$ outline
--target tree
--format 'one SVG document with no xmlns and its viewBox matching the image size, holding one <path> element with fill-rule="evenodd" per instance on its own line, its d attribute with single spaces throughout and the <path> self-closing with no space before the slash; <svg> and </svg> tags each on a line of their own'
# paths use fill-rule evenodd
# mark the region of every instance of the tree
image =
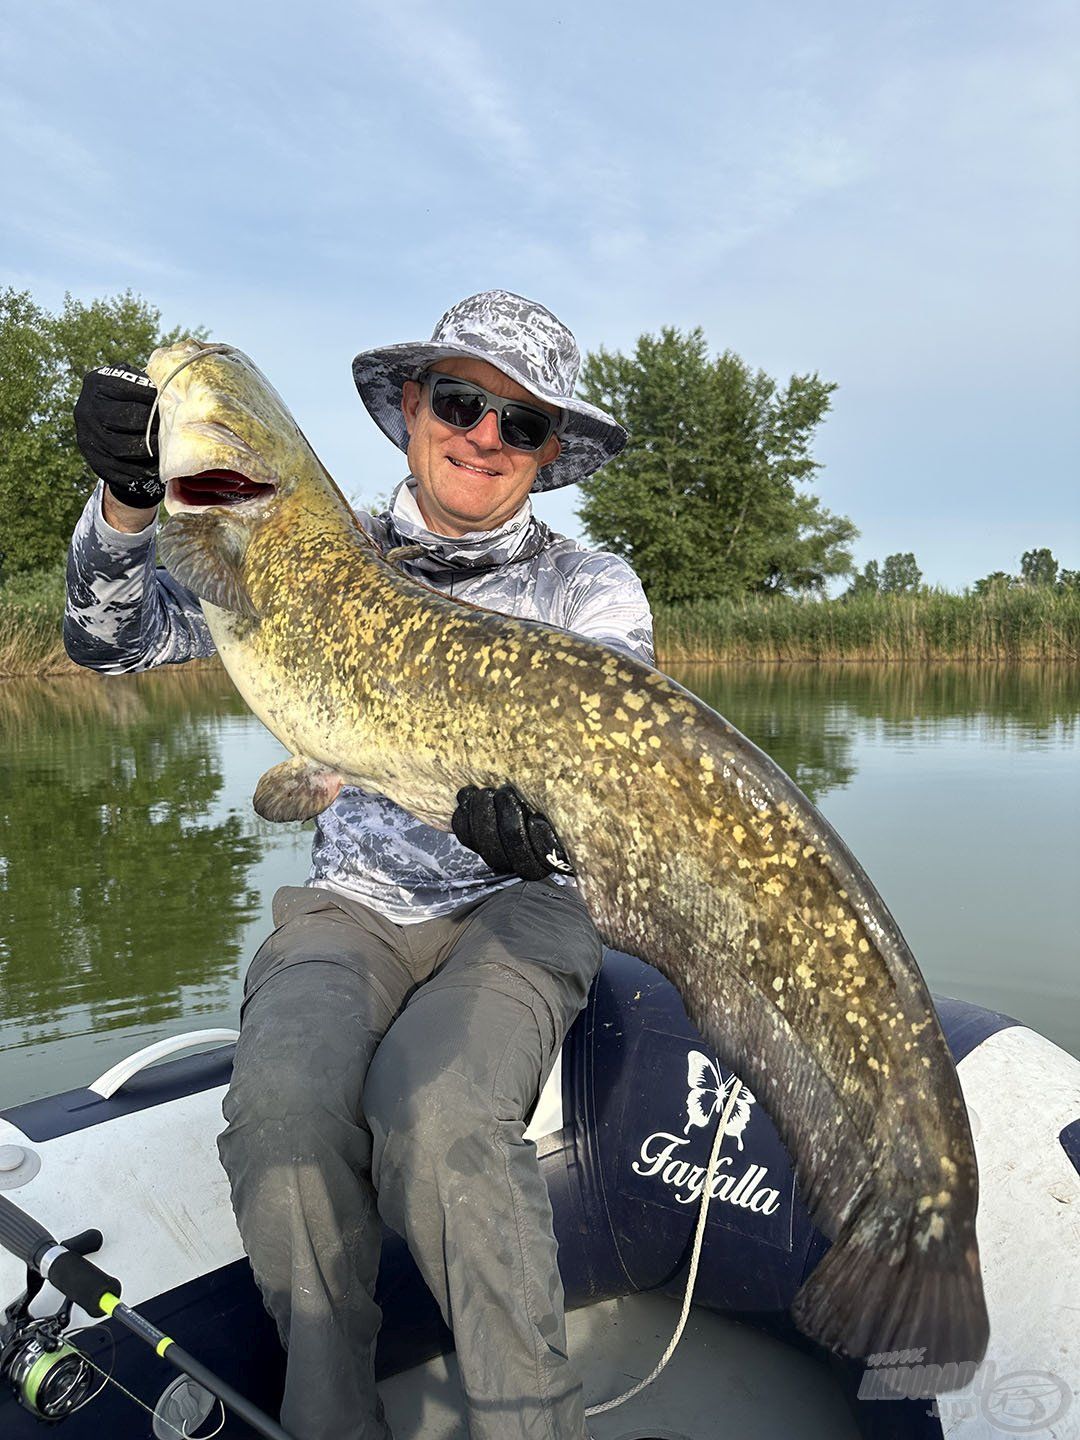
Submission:
<svg viewBox="0 0 1080 1440">
<path fill-rule="evenodd" d="M 974 582 L 974 591 L 976 595 L 985 595 L 1013 588 L 1017 583 L 1016 579 L 1006 572 L 998 570 Z"/>
<path fill-rule="evenodd" d="M 72 411 L 85 372 L 108 361 L 141 365 L 153 349 L 188 334 L 203 337 L 205 330 L 161 332 L 159 311 L 131 292 L 86 303 L 67 296 L 60 314 L 51 314 L 34 302 L 28 291 L 0 290 L 0 578 L 59 563 L 92 480 L 75 445 Z"/>
<path fill-rule="evenodd" d="M 862 572 L 856 573 L 843 598 L 871 593 L 916 593 L 923 576 L 912 552 L 897 552 L 886 557 L 880 566 L 876 560 L 868 561 Z"/>
<path fill-rule="evenodd" d="M 668 326 L 657 335 L 641 335 L 632 356 L 600 350 L 586 357 L 580 386 L 583 397 L 615 414 L 631 433 L 623 454 L 581 483 L 583 502 L 578 512 L 590 537 L 631 562 L 653 600 L 670 602 L 738 593 L 821 590 L 828 578 L 851 570 L 850 543 L 857 533 L 851 521 L 822 509 L 818 499 L 800 488 L 820 466 L 809 455 L 812 436 L 828 410 L 834 385 L 814 374 L 793 376 L 783 389 L 761 370 L 754 372 L 730 350 L 711 360 L 701 328 L 685 333 Z"/>
<path fill-rule="evenodd" d="M 916 562 L 914 554 L 910 552 L 892 554 L 886 557 L 883 563 L 880 589 L 886 593 L 914 593 L 918 591 L 922 577 L 922 573 Z"/>
<path fill-rule="evenodd" d="M 1057 579 L 1058 563 L 1049 549 L 1044 547 L 1027 551 L 1021 556 L 1021 581 L 1026 587 L 1033 588 L 1053 587 Z"/>
<path fill-rule="evenodd" d="M 880 568 L 877 560 L 869 560 L 861 572 L 855 574 L 844 596 L 854 596 L 871 593 L 878 593 L 882 589 Z"/>
</svg>

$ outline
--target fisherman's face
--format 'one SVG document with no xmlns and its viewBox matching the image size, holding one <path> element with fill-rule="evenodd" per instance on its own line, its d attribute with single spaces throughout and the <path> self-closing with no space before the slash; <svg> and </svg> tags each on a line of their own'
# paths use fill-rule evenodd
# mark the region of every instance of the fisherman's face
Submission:
<svg viewBox="0 0 1080 1440">
<path fill-rule="evenodd" d="M 558 437 L 551 434 L 539 451 L 527 452 L 504 445 L 499 434 L 498 417 L 490 410 L 473 429 L 463 432 L 437 419 L 430 411 L 426 387 L 409 380 L 403 388 L 402 409 L 410 440 L 407 454 L 412 474 L 418 482 L 416 500 L 430 530 L 452 536 L 495 529 L 513 516 L 531 489 L 539 468 L 556 459 L 561 447 Z M 440 372 L 471 381 L 504 398 L 522 401 L 558 417 L 558 408 L 545 403 L 488 362 L 469 358 L 446 358 L 434 367 Z"/>
</svg>

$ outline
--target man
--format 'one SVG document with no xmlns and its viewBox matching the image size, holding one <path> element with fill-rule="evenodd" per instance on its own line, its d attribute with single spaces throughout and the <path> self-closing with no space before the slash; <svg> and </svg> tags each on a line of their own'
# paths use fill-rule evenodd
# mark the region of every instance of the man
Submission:
<svg viewBox="0 0 1080 1440">
<path fill-rule="evenodd" d="M 579 1380 L 569 1362 L 550 1207 L 532 1146 L 521 1138 L 543 1080 L 600 962 L 601 946 L 552 829 L 507 787 L 462 792 L 450 835 L 431 829 L 383 798 L 347 786 L 318 818 L 308 885 L 283 888 L 274 898 L 275 927 L 246 974 L 240 1036 L 219 1145 L 244 1246 L 288 1354 L 283 1424 L 302 1440 L 387 1440 L 388 1430 L 374 1386 L 373 1356 L 380 1315 L 373 1299 L 382 1218 L 406 1240 L 454 1333 L 472 1440 L 582 1440 L 584 1420 Z M 443 315 L 430 340 L 363 352 L 353 363 L 355 382 L 374 421 L 408 455 L 410 470 L 385 514 L 359 517 L 375 540 L 417 578 L 465 601 L 570 629 L 652 661 L 651 618 L 641 585 L 624 562 L 553 534 L 532 515 L 529 494 L 575 482 L 618 453 L 626 435 L 610 416 L 574 397 L 580 355 L 571 333 L 544 307 L 502 290 L 469 297 Z M 196 598 L 153 562 L 153 528 L 163 488 L 143 442 L 154 390 L 136 371 L 110 366 L 87 377 L 75 415 L 80 446 L 102 481 L 77 526 L 71 547 L 65 640 L 75 660 L 112 674 L 209 654 L 213 648 Z"/>
</svg>

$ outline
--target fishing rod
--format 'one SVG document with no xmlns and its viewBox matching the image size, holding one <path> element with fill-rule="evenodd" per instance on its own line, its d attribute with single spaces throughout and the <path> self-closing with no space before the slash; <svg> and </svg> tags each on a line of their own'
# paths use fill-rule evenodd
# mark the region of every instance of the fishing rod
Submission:
<svg viewBox="0 0 1080 1440">
<path fill-rule="evenodd" d="M 7 1324 L 0 1327 L 0 1376 L 12 1384 L 22 1404 L 41 1419 L 59 1420 L 93 1397 L 94 1369 L 83 1354 L 61 1337 L 75 1303 L 93 1317 L 111 1317 L 150 1346 L 162 1358 L 195 1381 L 266 1440 L 294 1440 L 287 1431 L 134 1310 L 120 1302 L 121 1282 L 84 1258 L 102 1246 L 101 1232 L 91 1229 L 66 1242 L 58 1242 L 45 1227 L 0 1194 L 0 1244 L 27 1266 L 27 1291 L 3 1313 Z M 65 1305 L 54 1315 L 38 1321 L 29 1314 L 29 1304 L 46 1280 L 65 1297 Z"/>
</svg>

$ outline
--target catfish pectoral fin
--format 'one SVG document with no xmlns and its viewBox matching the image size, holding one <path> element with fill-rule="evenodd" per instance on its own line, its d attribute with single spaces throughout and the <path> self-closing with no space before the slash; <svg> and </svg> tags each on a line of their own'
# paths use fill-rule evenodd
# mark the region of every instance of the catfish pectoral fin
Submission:
<svg viewBox="0 0 1080 1440">
<path fill-rule="evenodd" d="M 253 802 L 255 811 L 265 819 L 276 822 L 309 819 L 325 810 L 336 797 L 343 783 L 342 778 L 337 772 L 301 757 L 295 757 L 273 767 L 262 775 L 256 787 Z"/>
<path fill-rule="evenodd" d="M 157 542 L 159 557 L 170 573 L 193 591 L 198 597 L 218 607 L 256 620 L 260 618 L 240 569 L 247 540 L 226 515 L 181 513 L 170 517 L 159 534 Z"/>
</svg>

